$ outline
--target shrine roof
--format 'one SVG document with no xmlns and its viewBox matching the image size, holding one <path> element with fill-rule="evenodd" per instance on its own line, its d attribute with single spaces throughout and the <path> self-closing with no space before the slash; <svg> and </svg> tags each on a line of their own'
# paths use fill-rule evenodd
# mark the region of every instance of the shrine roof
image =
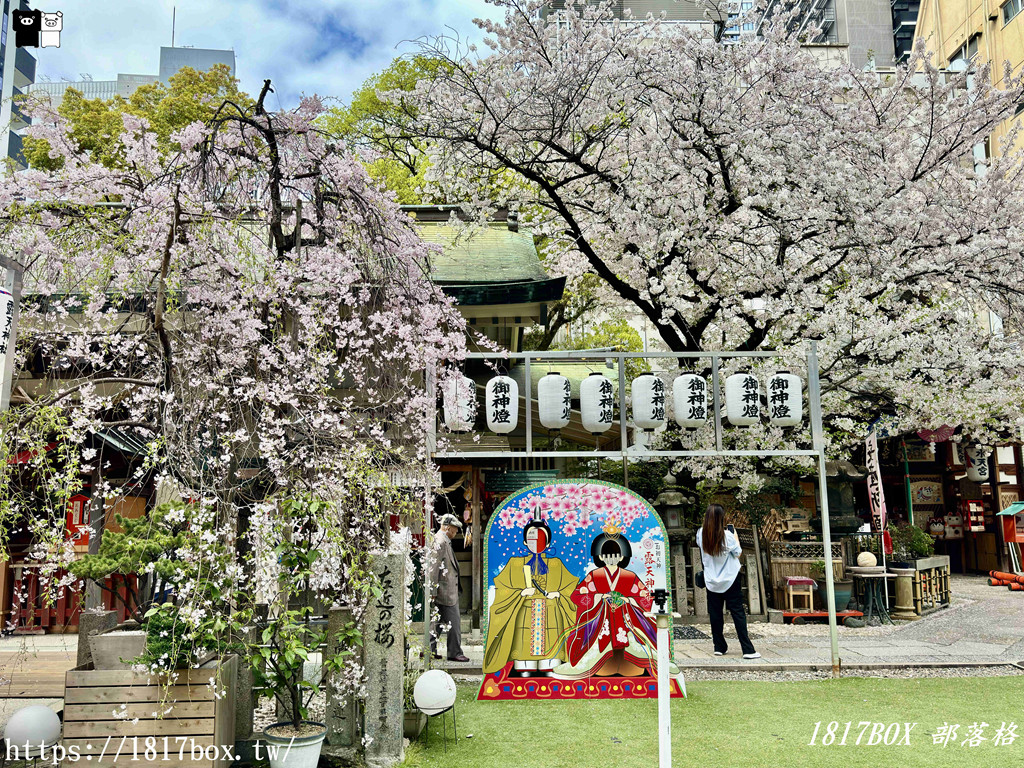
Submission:
<svg viewBox="0 0 1024 768">
<path fill-rule="evenodd" d="M 481 228 L 465 230 L 447 223 L 421 221 L 418 225 L 421 236 L 425 242 L 441 246 L 441 251 L 434 250 L 430 256 L 430 274 L 433 281 L 441 285 L 458 285 L 545 282 L 551 279 L 542 265 L 531 233 L 524 231 L 512 231 L 506 223 L 493 223 Z"/>
</svg>

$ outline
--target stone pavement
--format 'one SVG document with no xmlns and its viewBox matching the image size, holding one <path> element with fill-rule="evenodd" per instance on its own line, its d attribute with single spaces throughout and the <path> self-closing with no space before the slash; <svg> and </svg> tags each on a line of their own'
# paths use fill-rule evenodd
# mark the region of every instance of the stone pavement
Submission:
<svg viewBox="0 0 1024 768">
<path fill-rule="evenodd" d="M 894 664 L 958 666 L 968 664 L 1024 664 L 1024 594 L 986 585 L 988 577 L 952 576 L 951 581 L 952 605 L 917 621 L 898 622 L 893 626 L 872 626 L 856 629 L 838 626 L 839 652 L 843 666 Z M 751 623 L 747 629 L 762 659 L 750 662 L 742 658 L 731 622 L 726 622 L 726 639 L 731 639 L 729 652 L 723 657 L 714 657 L 708 624 L 676 628 L 687 634 L 702 633 L 707 639 L 675 639 L 674 646 L 676 662 L 682 668 L 719 668 L 759 670 L 816 667 L 830 667 L 830 644 L 827 624 L 786 625 Z M 464 635 L 464 649 L 471 662 L 463 664 L 443 661 L 434 664 L 455 673 L 481 674 L 483 643 L 473 641 L 468 630 Z"/>
</svg>

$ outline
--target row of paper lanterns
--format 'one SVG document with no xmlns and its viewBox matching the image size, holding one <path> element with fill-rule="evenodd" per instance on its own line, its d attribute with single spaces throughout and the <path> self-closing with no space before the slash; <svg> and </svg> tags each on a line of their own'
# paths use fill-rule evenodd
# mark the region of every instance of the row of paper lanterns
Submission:
<svg viewBox="0 0 1024 768">
<path fill-rule="evenodd" d="M 769 423 L 781 427 L 800 426 L 803 417 L 802 386 L 800 378 L 787 372 L 772 374 L 766 381 L 766 409 L 762 407 L 760 379 L 749 373 L 736 373 L 726 378 L 725 416 L 732 426 L 750 426 L 760 422 L 764 409 Z M 595 371 L 580 383 L 580 411 L 583 428 L 595 435 L 612 428 L 615 397 L 611 380 Z M 698 428 L 707 421 L 710 407 L 708 382 L 704 377 L 694 374 L 681 374 L 672 382 L 671 393 L 676 424 L 684 428 Z M 519 385 L 512 377 L 500 375 L 488 380 L 485 389 L 485 416 L 488 430 L 499 434 L 511 433 L 519 424 Z M 633 423 L 640 429 L 653 430 L 666 425 L 666 382 L 652 373 L 644 373 L 632 380 Z M 538 417 L 542 426 L 553 431 L 567 426 L 571 419 L 571 385 L 568 377 L 552 371 L 538 381 Z M 459 432 L 472 430 L 475 421 L 477 404 L 475 381 L 465 376 L 456 376 L 447 380 L 442 390 L 444 422 L 448 429 Z"/>
</svg>

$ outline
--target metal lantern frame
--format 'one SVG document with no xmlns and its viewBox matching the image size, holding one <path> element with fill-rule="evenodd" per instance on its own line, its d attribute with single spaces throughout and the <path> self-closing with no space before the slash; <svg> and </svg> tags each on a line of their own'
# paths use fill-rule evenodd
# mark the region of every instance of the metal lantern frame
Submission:
<svg viewBox="0 0 1024 768">
<path fill-rule="evenodd" d="M 793 360 L 792 355 L 778 352 L 662 352 L 547 351 L 541 352 L 469 353 L 465 359 L 502 360 L 522 360 L 524 367 L 525 392 L 519 394 L 524 397 L 525 450 L 497 450 L 469 451 L 437 449 L 437 413 L 428 421 L 431 425 L 427 435 L 427 447 L 433 459 L 508 458 L 603 458 L 612 459 L 713 457 L 786 457 L 805 456 L 817 458 L 817 481 L 821 506 L 832 672 L 834 678 L 839 676 L 838 640 L 828 496 L 826 486 L 826 460 L 820 396 L 819 366 L 816 341 L 808 341 L 804 355 L 807 374 L 807 397 L 812 447 L 792 450 L 734 450 L 723 447 L 724 423 L 721 366 L 724 359 Z M 710 361 L 711 373 L 710 391 L 714 430 L 714 448 L 703 450 L 645 450 L 641 453 L 629 453 L 628 428 L 629 422 L 626 404 L 626 361 L 657 358 L 685 361 Z M 534 360 L 566 363 L 596 361 L 612 361 L 618 372 L 618 399 L 620 442 L 618 450 L 566 451 L 534 448 L 531 364 Z M 425 588 L 424 647 L 428 647 L 430 620 L 430 583 Z M 428 373 L 426 384 L 429 403 L 436 403 L 436 380 Z M 427 529 L 433 529 L 429 504 L 427 504 Z"/>
</svg>

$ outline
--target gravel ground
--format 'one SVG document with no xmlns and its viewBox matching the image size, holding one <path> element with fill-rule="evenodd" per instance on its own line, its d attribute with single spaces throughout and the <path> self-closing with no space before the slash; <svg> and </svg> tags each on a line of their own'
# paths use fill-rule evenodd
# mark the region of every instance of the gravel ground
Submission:
<svg viewBox="0 0 1024 768">
<path fill-rule="evenodd" d="M 259 705 L 254 712 L 253 732 L 260 733 L 265 728 L 277 722 L 275 701 L 271 699 L 261 699 Z M 325 697 L 321 694 L 312 700 L 309 707 L 309 719 L 315 722 L 324 722 L 325 710 Z"/>
<path fill-rule="evenodd" d="M 673 627 L 673 638 L 679 640 L 711 640 L 710 629 L 709 625 L 706 632 L 703 632 L 693 625 L 682 625 Z"/>
</svg>

